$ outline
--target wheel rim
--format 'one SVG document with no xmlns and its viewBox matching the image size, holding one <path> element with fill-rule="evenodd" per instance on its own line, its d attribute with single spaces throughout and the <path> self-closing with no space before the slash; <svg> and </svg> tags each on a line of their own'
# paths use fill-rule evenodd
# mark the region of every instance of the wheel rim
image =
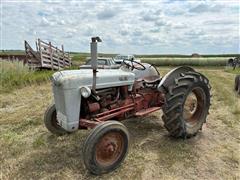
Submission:
<svg viewBox="0 0 240 180">
<path fill-rule="evenodd" d="M 96 155 L 96 162 L 103 166 L 109 166 L 113 164 L 119 159 L 122 154 L 124 150 L 124 139 L 121 133 L 119 132 L 110 132 L 106 134 L 100 139 L 98 144 L 97 144 L 95 153 Z"/>
<path fill-rule="evenodd" d="M 183 108 L 183 117 L 187 125 L 193 126 L 194 125 L 199 122 L 202 116 L 204 111 L 204 107 L 206 100 L 206 98 L 204 92 L 201 88 L 194 88 L 188 95 L 185 101 Z"/>
</svg>

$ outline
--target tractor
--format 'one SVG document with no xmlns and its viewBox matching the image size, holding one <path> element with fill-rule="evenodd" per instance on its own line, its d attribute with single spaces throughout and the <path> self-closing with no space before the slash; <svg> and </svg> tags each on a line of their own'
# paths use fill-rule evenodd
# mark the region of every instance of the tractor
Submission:
<svg viewBox="0 0 240 180">
<path fill-rule="evenodd" d="M 202 74 L 187 66 L 178 67 L 172 70 L 162 77 L 155 66 L 147 63 L 142 63 L 132 60 L 124 60 L 119 69 L 97 69 L 97 44 L 102 40 L 98 37 L 92 37 L 90 44 L 92 64 L 92 69 L 68 70 L 59 71 L 54 73 L 51 78 L 54 99 L 54 103 L 45 111 L 44 121 L 46 128 L 52 133 L 58 135 L 68 134 L 77 130 L 92 129 L 90 132 L 83 145 L 83 157 L 86 168 L 93 174 L 99 175 L 110 172 L 117 168 L 124 160 L 127 154 L 129 145 L 129 134 L 128 130 L 120 121 L 130 118 L 144 116 L 161 109 L 163 112 L 162 119 L 167 130 L 172 137 L 185 139 L 194 136 L 201 130 L 209 112 L 210 102 L 210 86 L 208 78 Z M 137 123 L 138 118 L 135 118 Z"/>
</svg>

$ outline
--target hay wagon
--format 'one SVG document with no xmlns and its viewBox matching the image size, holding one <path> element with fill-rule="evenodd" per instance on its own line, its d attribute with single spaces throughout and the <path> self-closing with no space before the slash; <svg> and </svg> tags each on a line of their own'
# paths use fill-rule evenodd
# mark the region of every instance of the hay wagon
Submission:
<svg viewBox="0 0 240 180">
<path fill-rule="evenodd" d="M 31 47 L 27 41 L 25 41 L 25 45 L 26 59 L 25 63 L 32 69 L 47 69 L 58 70 L 71 67 L 71 61 L 70 54 L 65 52 L 64 53 L 64 48 L 62 44 L 62 50 L 57 47 L 53 46 L 51 42 L 47 43 L 39 39 L 36 42 L 36 51 Z"/>
</svg>

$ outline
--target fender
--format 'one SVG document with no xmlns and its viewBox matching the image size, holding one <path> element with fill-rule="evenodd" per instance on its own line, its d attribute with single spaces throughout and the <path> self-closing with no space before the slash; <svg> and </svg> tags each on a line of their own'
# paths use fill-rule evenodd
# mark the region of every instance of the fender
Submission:
<svg viewBox="0 0 240 180">
<path fill-rule="evenodd" d="M 158 91 L 164 92 L 164 94 L 167 90 L 167 86 L 168 88 L 172 83 L 173 81 L 174 83 L 175 78 L 180 76 L 180 74 L 186 72 L 191 71 L 195 71 L 194 69 L 188 66 L 181 66 L 176 68 L 175 68 L 167 73 L 162 79 L 159 84 L 158 87 Z"/>
</svg>

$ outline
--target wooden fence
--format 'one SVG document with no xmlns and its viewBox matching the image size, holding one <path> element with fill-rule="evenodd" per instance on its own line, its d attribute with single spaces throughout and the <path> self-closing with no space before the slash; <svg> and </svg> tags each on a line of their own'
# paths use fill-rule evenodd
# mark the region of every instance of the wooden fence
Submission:
<svg viewBox="0 0 240 180">
<path fill-rule="evenodd" d="M 39 39 L 36 42 L 36 51 L 34 51 L 28 43 L 29 42 L 25 41 L 25 50 L 27 58 L 27 63 L 29 67 L 35 69 L 35 68 L 46 69 L 58 70 L 71 67 L 71 61 L 70 54 L 65 52 L 64 53 L 64 48 L 62 44 L 62 49 L 56 48 L 58 47 L 53 46 L 51 42 L 47 43 Z"/>
</svg>

